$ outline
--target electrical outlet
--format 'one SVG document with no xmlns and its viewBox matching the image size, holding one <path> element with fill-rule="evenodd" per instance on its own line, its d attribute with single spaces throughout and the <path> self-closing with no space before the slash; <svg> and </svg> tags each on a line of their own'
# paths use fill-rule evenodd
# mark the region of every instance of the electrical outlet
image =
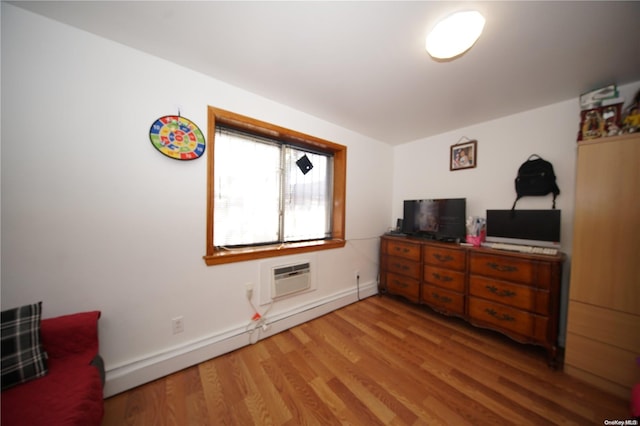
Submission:
<svg viewBox="0 0 640 426">
<path fill-rule="evenodd" d="M 252 300 L 253 294 L 253 283 L 250 282 L 245 284 L 245 290 L 246 296 L 248 300 Z"/>
<path fill-rule="evenodd" d="M 182 316 L 179 316 L 172 319 L 172 326 L 173 334 L 178 334 L 184 332 L 184 321 Z"/>
</svg>

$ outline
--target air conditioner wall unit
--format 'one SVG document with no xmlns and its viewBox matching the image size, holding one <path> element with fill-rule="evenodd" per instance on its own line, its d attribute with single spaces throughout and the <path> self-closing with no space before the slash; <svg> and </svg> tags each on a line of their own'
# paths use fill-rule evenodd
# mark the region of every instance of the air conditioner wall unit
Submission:
<svg viewBox="0 0 640 426">
<path fill-rule="evenodd" d="M 271 298 L 275 299 L 287 296 L 310 289 L 311 287 L 311 266 L 310 261 L 286 266 L 279 266 L 272 268 L 272 277 Z"/>
</svg>

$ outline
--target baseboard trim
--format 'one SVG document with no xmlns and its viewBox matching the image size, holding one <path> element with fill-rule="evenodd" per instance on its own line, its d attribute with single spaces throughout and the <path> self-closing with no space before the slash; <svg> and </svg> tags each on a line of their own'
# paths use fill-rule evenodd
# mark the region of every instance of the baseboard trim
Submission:
<svg viewBox="0 0 640 426">
<path fill-rule="evenodd" d="M 104 391 L 104 398 L 112 396 L 205 361 L 248 345 L 256 341 L 256 337 L 249 334 L 244 326 L 204 338 L 131 362 L 107 369 Z M 268 337 L 348 305 L 364 298 L 377 294 L 377 282 L 372 282 L 360 286 L 359 290 L 351 289 L 292 309 L 288 311 L 268 318 L 269 327 L 267 331 L 260 331 L 259 340 Z"/>
</svg>

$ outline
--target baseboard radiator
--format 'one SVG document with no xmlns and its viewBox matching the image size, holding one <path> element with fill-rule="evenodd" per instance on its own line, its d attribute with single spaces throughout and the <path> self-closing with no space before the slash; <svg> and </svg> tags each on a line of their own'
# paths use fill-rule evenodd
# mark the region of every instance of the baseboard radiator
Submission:
<svg viewBox="0 0 640 426">
<path fill-rule="evenodd" d="M 139 359 L 130 361 L 116 366 L 107 366 L 107 373 L 104 391 L 105 398 L 109 397 L 210 359 L 230 352 L 250 344 L 247 338 L 246 328 L 243 324 L 241 327 L 203 337 L 197 340 L 185 343 L 166 351 L 149 354 Z M 276 334 L 348 305 L 357 301 L 357 296 L 355 289 L 349 288 L 334 294 L 315 299 L 311 302 L 288 309 L 270 318 L 270 329 L 263 334 L 263 338 Z M 373 281 L 361 286 L 359 297 L 367 297 L 375 295 L 378 291 L 377 282 Z"/>
<path fill-rule="evenodd" d="M 311 268 L 310 261 L 286 266 L 279 266 L 273 268 L 271 295 L 272 299 L 276 299 L 287 296 L 310 289 L 311 285 Z"/>
</svg>

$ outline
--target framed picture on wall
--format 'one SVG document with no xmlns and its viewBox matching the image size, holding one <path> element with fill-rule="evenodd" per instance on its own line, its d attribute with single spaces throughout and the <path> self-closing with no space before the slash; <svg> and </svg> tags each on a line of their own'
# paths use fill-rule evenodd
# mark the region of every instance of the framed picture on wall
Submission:
<svg viewBox="0 0 640 426">
<path fill-rule="evenodd" d="M 450 170 L 452 171 L 471 168 L 475 168 L 477 164 L 477 139 L 455 144 L 450 147 Z"/>
</svg>

